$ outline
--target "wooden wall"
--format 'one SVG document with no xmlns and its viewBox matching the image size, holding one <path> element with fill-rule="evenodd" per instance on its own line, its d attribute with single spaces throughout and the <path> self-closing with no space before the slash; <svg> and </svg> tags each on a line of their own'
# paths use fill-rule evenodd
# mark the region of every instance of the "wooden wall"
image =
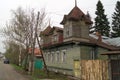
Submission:
<svg viewBox="0 0 120 80">
<path fill-rule="evenodd" d="M 81 60 L 78 64 L 80 65 L 79 69 L 80 67 L 79 71 L 80 73 L 79 74 L 81 75 L 75 75 L 75 76 L 80 78 L 82 80 L 109 80 L 108 73 L 108 61 L 106 60 Z"/>
</svg>

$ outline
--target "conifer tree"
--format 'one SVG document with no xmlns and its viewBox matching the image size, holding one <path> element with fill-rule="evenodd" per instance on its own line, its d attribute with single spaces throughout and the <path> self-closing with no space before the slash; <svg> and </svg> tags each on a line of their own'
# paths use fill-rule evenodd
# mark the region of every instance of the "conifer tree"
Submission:
<svg viewBox="0 0 120 80">
<path fill-rule="evenodd" d="M 95 14 L 96 14 L 95 22 L 94 29 L 95 27 L 95 32 L 99 32 L 101 35 L 109 37 L 107 36 L 109 36 L 110 28 L 107 16 L 104 14 L 104 10 L 105 11 L 102 4 L 100 0 L 99 0 L 96 6 L 97 7 L 96 10 Z"/>
<path fill-rule="evenodd" d="M 113 34 L 112 32 L 112 37 L 120 37 L 120 1 L 117 1 L 115 11 L 112 16 L 112 28 L 114 32 Z"/>
</svg>

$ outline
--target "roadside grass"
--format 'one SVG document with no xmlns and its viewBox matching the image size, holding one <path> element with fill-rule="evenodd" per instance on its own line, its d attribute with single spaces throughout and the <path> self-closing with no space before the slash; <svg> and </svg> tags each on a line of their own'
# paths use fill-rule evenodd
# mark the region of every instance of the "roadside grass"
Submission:
<svg viewBox="0 0 120 80">
<path fill-rule="evenodd" d="M 23 68 L 14 64 L 11 64 L 17 72 L 21 73 L 21 74 L 30 76 L 30 78 L 29 76 L 30 80 L 45 80 L 43 79 L 47 80 L 46 79 L 50 80 L 48 79 L 53 80 L 69 80 L 65 75 L 58 73 L 53 72 L 49 72 L 49 76 L 47 75 L 45 70 L 35 69 L 34 70 L 33 74 L 31 75 L 28 74 L 28 72 L 24 71 Z"/>
<path fill-rule="evenodd" d="M 68 79 L 65 75 L 58 73 L 53 72 L 49 72 L 49 77 L 46 72 L 47 71 L 36 69 L 35 68 L 33 75 L 33 76 L 35 79 L 33 80 L 39 80 L 46 79 L 59 80 L 68 80 Z"/>
<path fill-rule="evenodd" d="M 17 70 L 23 70 L 23 68 L 17 65 L 13 64 L 10 64 Z"/>
<path fill-rule="evenodd" d="M 28 75 L 28 72 L 23 69 L 23 67 L 13 64 L 11 64 L 16 71 L 17 72 L 28 78 L 30 79 L 28 80 L 33 80 L 32 76 Z"/>
</svg>

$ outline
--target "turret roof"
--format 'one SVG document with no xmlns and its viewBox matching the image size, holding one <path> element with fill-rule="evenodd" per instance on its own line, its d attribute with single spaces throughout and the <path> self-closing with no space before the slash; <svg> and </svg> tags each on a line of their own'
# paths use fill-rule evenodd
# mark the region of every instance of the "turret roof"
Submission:
<svg viewBox="0 0 120 80">
<path fill-rule="evenodd" d="M 64 15 L 64 17 L 61 23 L 61 24 L 65 24 L 67 20 L 75 20 L 76 21 L 83 20 L 88 24 L 92 24 L 93 23 L 90 19 L 90 18 L 86 16 L 88 15 L 85 15 L 76 5 L 70 12 L 68 15 Z"/>
</svg>

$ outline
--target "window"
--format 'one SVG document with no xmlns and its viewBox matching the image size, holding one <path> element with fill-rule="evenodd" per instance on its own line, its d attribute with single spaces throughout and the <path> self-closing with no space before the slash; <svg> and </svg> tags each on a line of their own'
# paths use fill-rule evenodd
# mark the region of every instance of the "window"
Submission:
<svg viewBox="0 0 120 80">
<path fill-rule="evenodd" d="M 62 54 L 62 62 L 66 62 L 66 51 L 63 51 Z"/>
<path fill-rule="evenodd" d="M 48 60 L 48 54 L 46 52 L 45 58 L 47 62 Z"/>
<path fill-rule="evenodd" d="M 60 52 L 58 50 L 56 56 L 57 54 L 56 59 L 56 61 L 59 62 L 60 60 Z"/>
<path fill-rule="evenodd" d="M 54 41 L 57 41 L 57 35 L 54 35 Z"/>
<path fill-rule="evenodd" d="M 54 62 L 54 52 L 52 52 L 51 55 L 51 62 Z"/>
<path fill-rule="evenodd" d="M 50 57 L 51 57 L 49 52 L 48 55 L 48 61 L 50 61 Z"/>
<path fill-rule="evenodd" d="M 69 37 L 69 27 L 67 27 L 66 30 L 66 37 Z"/>
<path fill-rule="evenodd" d="M 46 61 L 47 61 L 47 53 L 44 53 L 43 55 Z"/>
<path fill-rule="evenodd" d="M 67 37 L 69 37 L 69 30 L 67 30 L 66 33 Z"/>
<path fill-rule="evenodd" d="M 54 42 L 58 41 L 58 36 L 57 35 L 53 35 L 52 38 L 52 42 Z"/>
<path fill-rule="evenodd" d="M 52 52 L 50 55 L 50 60 L 52 63 Z"/>
<path fill-rule="evenodd" d="M 91 58 L 91 59 L 95 59 L 95 48 L 91 48 L 91 54 L 90 52 Z"/>
<path fill-rule="evenodd" d="M 67 22 L 65 26 L 64 33 L 65 31 L 64 36 L 66 38 L 67 38 L 71 36 L 72 36 L 72 23 L 71 22 Z"/>
</svg>

